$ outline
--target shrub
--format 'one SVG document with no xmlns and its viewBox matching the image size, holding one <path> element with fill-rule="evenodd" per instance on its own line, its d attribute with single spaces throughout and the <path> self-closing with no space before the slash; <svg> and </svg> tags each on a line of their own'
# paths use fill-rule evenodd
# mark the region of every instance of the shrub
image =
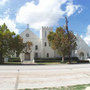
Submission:
<svg viewBox="0 0 90 90">
<path fill-rule="evenodd" d="M 35 62 L 60 62 L 61 60 L 61 58 L 35 58 Z"/>
<path fill-rule="evenodd" d="M 35 62 L 61 62 L 62 61 L 62 57 L 58 57 L 60 58 L 34 58 L 35 60 Z M 78 57 L 71 57 L 71 61 L 78 61 L 79 60 Z M 70 59 L 68 57 L 65 57 L 65 62 L 66 62 Z"/>
<path fill-rule="evenodd" d="M 77 63 L 89 63 L 89 61 L 87 60 L 78 60 Z"/>
<path fill-rule="evenodd" d="M 21 62 L 20 57 L 16 57 L 12 58 L 10 58 L 9 57 L 8 62 Z"/>
<path fill-rule="evenodd" d="M 71 59 L 70 57 L 71 61 L 78 61 L 80 59 L 77 57 L 71 57 Z M 69 59 L 69 57 L 65 57 L 65 61 L 68 61 Z"/>
</svg>

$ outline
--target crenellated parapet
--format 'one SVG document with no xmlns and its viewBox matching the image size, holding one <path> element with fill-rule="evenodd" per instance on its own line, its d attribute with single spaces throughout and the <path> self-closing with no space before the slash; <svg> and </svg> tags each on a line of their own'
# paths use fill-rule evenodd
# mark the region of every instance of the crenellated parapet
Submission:
<svg viewBox="0 0 90 90">
<path fill-rule="evenodd" d="M 47 39 L 47 35 L 48 35 L 50 31 L 53 31 L 53 27 L 43 26 L 42 27 L 40 31 L 40 39 Z"/>
<path fill-rule="evenodd" d="M 42 25 L 42 30 L 46 30 L 53 31 L 53 27 L 43 26 Z"/>
</svg>

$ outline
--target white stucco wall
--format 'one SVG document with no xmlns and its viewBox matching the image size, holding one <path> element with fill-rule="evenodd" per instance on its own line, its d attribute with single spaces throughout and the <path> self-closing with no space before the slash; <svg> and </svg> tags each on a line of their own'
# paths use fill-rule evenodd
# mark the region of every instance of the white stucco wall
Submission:
<svg viewBox="0 0 90 90">
<path fill-rule="evenodd" d="M 24 43 L 28 41 L 32 42 L 33 46 L 32 44 L 31 51 L 31 56 L 30 54 L 31 57 L 29 58 L 33 59 L 34 58 L 34 54 L 37 52 L 38 53 L 38 57 L 42 56 L 40 55 L 41 53 L 41 42 L 39 38 L 31 31 L 28 29 L 25 30 L 25 31 L 20 34 L 20 35 L 23 39 L 23 41 Z M 38 47 L 38 49 L 36 51 L 35 48 L 36 44 Z M 26 34 L 29 34 L 29 37 L 26 37 Z M 24 61 L 24 59 L 26 57 L 22 57 Z"/>
<path fill-rule="evenodd" d="M 75 56 L 76 54 L 77 58 L 78 56 L 80 60 L 80 53 L 83 52 L 84 54 L 84 58 L 85 60 L 88 56 L 87 55 L 88 53 L 90 57 L 90 48 L 82 38 L 78 35 L 76 35 L 77 41 L 76 39 L 77 44 L 77 48 Z"/>
<path fill-rule="evenodd" d="M 51 28 L 49 27 L 42 27 L 41 31 L 40 29 L 40 33 L 41 47 L 41 53 L 42 51 L 41 56 L 43 58 L 48 58 L 47 55 L 48 52 L 50 58 L 54 57 L 54 50 L 52 49 L 51 48 L 49 45 L 47 37 L 50 31 L 54 31 L 53 30 L 52 26 Z M 46 47 L 45 45 L 46 42 Z"/>
</svg>

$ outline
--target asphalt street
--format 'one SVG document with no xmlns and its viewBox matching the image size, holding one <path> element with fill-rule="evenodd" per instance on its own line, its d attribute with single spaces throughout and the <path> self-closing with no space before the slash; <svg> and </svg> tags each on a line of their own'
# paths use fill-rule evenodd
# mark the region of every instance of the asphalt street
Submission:
<svg viewBox="0 0 90 90">
<path fill-rule="evenodd" d="M 67 65 L 61 64 L 63 65 L 1 65 L 0 68 L 0 90 L 15 90 L 29 88 L 38 88 L 51 87 L 55 87 L 66 86 L 82 84 L 90 84 L 90 64 L 75 64 Z"/>
</svg>

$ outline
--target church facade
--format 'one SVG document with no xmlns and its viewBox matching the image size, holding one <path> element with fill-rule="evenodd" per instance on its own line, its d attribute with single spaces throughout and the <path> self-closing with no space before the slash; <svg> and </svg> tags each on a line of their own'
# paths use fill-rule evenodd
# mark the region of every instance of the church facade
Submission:
<svg viewBox="0 0 90 90">
<path fill-rule="evenodd" d="M 53 31 L 53 28 L 51 27 L 42 27 L 40 31 L 40 37 L 39 37 L 36 35 L 28 28 L 19 35 L 23 38 L 23 41 L 24 43 L 28 41 L 32 42 L 33 46 L 32 44 L 31 50 L 25 53 L 21 53 L 20 56 L 21 60 L 24 61 L 29 61 L 34 62 L 34 59 L 35 57 L 40 58 L 56 58 L 61 56 L 57 54 L 58 53 L 54 51 L 50 46 L 47 39 L 47 35 L 48 35 L 50 31 Z M 77 49 L 76 50 L 72 52 L 72 57 L 78 57 L 80 59 L 87 59 L 85 58 L 89 57 L 90 53 L 90 49 L 88 45 L 87 45 L 83 39 L 77 35 L 76 34 L 77 40 Z"/>
</svg>

